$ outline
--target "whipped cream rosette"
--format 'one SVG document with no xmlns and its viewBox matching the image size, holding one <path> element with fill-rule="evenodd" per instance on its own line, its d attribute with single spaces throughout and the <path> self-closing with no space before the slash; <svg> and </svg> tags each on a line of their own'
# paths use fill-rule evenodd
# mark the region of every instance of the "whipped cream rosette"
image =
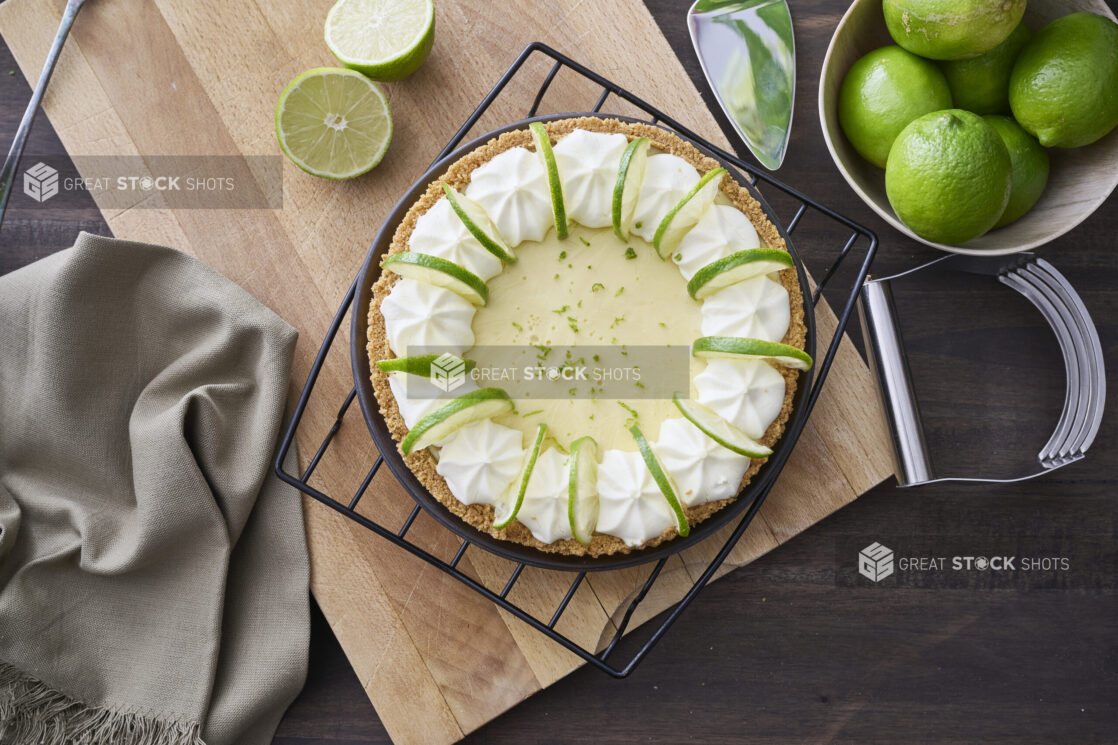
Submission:
<svg viewBox="0 0 1118 745">
<path fill-rule="evenodd" d="M 782 284 L 765 276 L 758 276 L 732 285 L 709 296 L 702 301 L 702 333 L 706 336 L 732 336 L 753 338 L 776 342 L 784 338 L 788 330 L 791 318 L 791 312 L 788 292 Z"/>
<path fill-rule="evenodd" d="M 486 419 L 466 426 L 454 433 L 443 445 L 439 454 L 437 472 L 444 478 L 455 497 L 464 504 L 491 504 L 508 489 L 519 472 L 525 453 L 520 432 Z"/>
<path fill-rule="evenodd" d="M 464 194 L 483 208 L 501 236 L 512 247 L 527 240 L 540 241 L 553 225 L 552 204 L 547 174 L 543 165 L 534 153 L 521 146 L 504 151 L 474 171 Z"/>
</svg>

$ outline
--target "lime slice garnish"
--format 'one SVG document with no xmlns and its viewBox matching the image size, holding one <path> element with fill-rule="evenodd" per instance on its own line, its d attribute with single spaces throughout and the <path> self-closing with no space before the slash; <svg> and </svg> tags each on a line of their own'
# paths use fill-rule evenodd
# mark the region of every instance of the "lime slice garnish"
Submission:
<svg viewBox="0 0 1118 745">
<path fill-rule="evenodd" d="M 698 183 L 663 217 L 654 234 L 653 244 L 662 260 L 672 253 L 689 230 L 694 227 L 713 203 L 719 191 L 721 179 L 727 172 L 724 168 L 715 168 L 702 176 Z"/>
<path fill-rule="evenodd" d="M 568 228 L 562 191 L 557 165 L 546 128 L 539 122 L 533 122 L 529 124 L 533 138 L 536 151 L 547 171 L 549 186 L 553 209 L 553 215 L 558 238 L 562 240 L 568 237 Z"/>
<path fill-rule="evenodd" d="M 499 388 L 484 388 L 455 398 L 446 404 L 420 419 L 409 431 L 400 444 L 401 453 L 406 456 L 440 442 L 454 432 L 470 423 L 500 415 L 512 411 L 514 407 L 507 393 Z"/>
<path fill-rule="evenodd" d="M 677 521 L 677 530 L 680 536 L 686 537 L 689 533 L 689 523 L 672 481 L 654 453 L 638 425 L 634 424 L 628 429 L 636 441 L 640 453 L 651 475 L 670 507 Z"/>
<path fill-rule="evenodd" d="M 476 202 L 471 200 L 448 184 L 444 183 L 443 190 L 453 210 L 473 237 L 485 248 L 504 263 L 511 263 L 517 260 L 482 207 Z"/>
<path fill-rule="evenodd" d="M 401 357 L 381 360 L 376 363 L 379 369 L 385 373 L 396 372 L 431 378 L 431 364 L 442 355 L 428 354 L 408 357 Z M 468 372 L 476 367 L 476 361 L 468 359 L 463 359 L 465 366 L 465 371 Z"/>
<path fill-rule="evenodd" d="M 442 258 L 420 253 L 408 251 L 387 256 L 382 263 L 382 268 L 402 276 L 449 290 L 453 292 L 474 305 L 483 306 L 488 303 L 488 288 L 485 282 L 479 277 L 458 264 Z"/>
<path fill-rule="evenodd" d="M 617 181 L 614 188 L 612 200 L 612 224 L 616 235 L 623 241 L 627 241 L 648 157 L 651 142 L 643 137 L 631 141 L 623 153 L 620 161 Z"/>
<path fill-rule="evenodd" d="M 710 336 L 697 338 L 692 345 L 692 354 L 697 357 L 710 358 L 772 360 L 784 366 L 799 370 L 809 370 L 813 363 L 812 358 L 805 352 L 793 346 L 751 338 Z"/>
<path fill-rule="evenodd" d="M 277 105 L 275 123 L 277 137 L 283 153 L 303 170 L 317 176 L 333 179 L 348 179 L 369 171 L 381 161 L 392 138 L 392 122 L 388 103 L 376 84 L 360 73 L 340 68 L 316 68 L 299 75 L 284 90 Z"/>
<path fill-rule="evenodd" d="M 433 0 L 339 0 L 328 14 L 325 26 L 325 41 L 331 51 L 343 65 L 377 80 L 394 81 L 410 75 L 425 61 L 433 45 L 435 16 Z"/>
<path fill-rule="evenodd" d="M 774 249 L 757 248 L 737 252 L 711 263 L 699 269 L 688 283 L 687 290 L 691 297 L 697 300 L 701 300 L 728 286 L 765 274 L 793 267 L 792 257 L 786 252 Z"/>
<path fill-rule="evenodd" d="M 508 526 L 516 517 L 522 505 L 529 481 L 543 444 L 547 431 L 546 423 L 540 423 L 537 428 L 536 434 L 532 445 L 526 455 L 520 473 L 510 486 L 503 499 L 497 500 L 494 506 L 495 510 L 493 528 L 502 529 Z"/>
<path fill-rule="evenodd" d="M 772 450 L 750 437 L 744 432 L 708 407 L 696 401 L 682 398 L 678 393 L 673 396 L 673 402 L 687 420 L 720 445 L 736 453 L 752 458 L 763 458 L 771 455 Z"/>
<path fill-rule="evenodd" d="M 597 442 L 591 437 L 587 436 L 575 440 L 570 447 L 569 472 L 568 513 L 571 531 L 576 540 L 585 545 L 589 544 L 597 524 L 599 509 L 599 501 L 597 485 Z"/>
</svg>

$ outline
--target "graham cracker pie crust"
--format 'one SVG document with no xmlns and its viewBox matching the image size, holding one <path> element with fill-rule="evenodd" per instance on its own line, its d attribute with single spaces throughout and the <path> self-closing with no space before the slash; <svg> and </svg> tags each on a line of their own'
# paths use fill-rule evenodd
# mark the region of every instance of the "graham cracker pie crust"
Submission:
<svg viewBox="0 0 1118 745">
<path fill-rule="evenodd" d="M 638 547 L 629 547 L 618 537 L 595 534 L 588 546 L 569 539 L 547 544 L 537 540 L 525 526 L 515 521 L 502 531 L 492 528 L 494 507 L 480 504 L 464 505 L 453 496 L 444 478 L 436 472 L 436 458 L 425 449 L 404 458 L 406 464 L 433 496 L 466 523 L 499 539 L 534 547 L 540 551 L 578 556 L 602 556 L 653 547 L 678 535 L 674 526 Z M 526 128 L 505 133 L 470 152 L 451 165 L 441 178 L 431 182 L 397 227 L 387 254 L 405 252 L 416 220 L 443 196 L 443 182 L 463 192 L 474 170 L 503 151 L 517 146 L 534 149 L 530 131 Z M 702 174 L 721 165 L 677 136 L 659 127 L 605 118 L 581 117 L 551 121 L 544 124 L 554 144 L 576 128 L 599 132 L 624 134 L 629 140 L 646 136 L 656 150 L 677 155 L 692 164 Z M 391 436 L 399 443 L 408 432 L 386 377 L 375 362 L 394 357 L 388 343 L 384 319 L 379 307 L 399 276 L 383 271 L 373 286 L 373 294 L 368 313 L 368 351 L 373 389 Z M 720 191 L 753 223 L 764 247 L 787 251 L 785 242 L 760 205 L 747 190 L 728 175 L 721 178 Z M 803 350 L 806 342 L 806 328 L 803 318 L 803 300 L 795 269 L 780 271 L 780 280 L 789 293 L 792 320 L 783 342 Z M 766 430 L 762 443 L 770 447 L 780 439 L 791 411 L 799 372 L 777 366 L 786 381 L 786 392 L 781 412 Z M 736 496 L 686 509 L 687 519 L 692 526 L 705 520 L 735 500 Z M 766 460 L 754 459 L 744 475 L 741 485 L 744 489 Z"/>
</svg>

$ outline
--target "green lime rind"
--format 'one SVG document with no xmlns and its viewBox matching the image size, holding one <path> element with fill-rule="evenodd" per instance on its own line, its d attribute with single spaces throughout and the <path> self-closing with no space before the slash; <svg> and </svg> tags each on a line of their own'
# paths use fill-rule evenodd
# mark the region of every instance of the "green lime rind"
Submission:
<svg viewBox="0 0 1118 745">
<path fill-rule="evenodd" d="M 677 531 L 681 537 L 687 537 L 690 529 L 686 514 L 669 476 L 663 468 L 648 442 L 637 424 L 633 424 L 629 429 L 638 447 L 639 452 L 651 475 L 674 514 L 677 522 Z"/>
<path fill-rule="evenodd" d="M 319 67 L 301 73 L 286 86 L 278 99 L 274 120 L 277 141 L 284 155 L 302 170 L 312 175 L 331 180 L 348 180 L 369 172 L 381 162 L 392 140 L 393 128 L 390 107 L 382 91 L 370 80 L 359 72 L 342 68 Z M 343 150 L 349 154 L 368 149 L 363 158 L 347 169 L 337 169 L 317 160 L 329 160 L 338 149 L 330 147 L 333 138 L 322 116 L 322 110 L 332 115 L 343 115 L 353 112 L 353 106 L 363 104 L 371 91 L 372 108 L 353 118 L 367 124 L 358 143 L 347 143 Z M 302 88 L 313 78 L 327 79 L 332 77 L 345 79 L 360 90 L 361 96 L 354 96 L 347 108 L 330 111 L 331 105 L 347 97 L 343 93 L 335 91 L 331 101 L 315 101 L 312 93 Z M 303 95 L 309 98 L 310 106 L 304 105 Z M 373 142 L 374 148 L 363 147 Z"/>
<path fill-rule="evenodd" d="M 470 423 L 490 418 L 512 411 L 514 406 L 507 393 L 499 388 L 484 388 L 456 397 L 443 406 L 420 419 L 409 431 L 400 444 L 400 450 L 404 456 L 424 449 L 441 441 L 454 432 Z"/>
<path fill-rule="evenodd" d="M 868 52 L 853 63 L 842 80 L 837 103 L 838 122 L 846 138 L 861 157 L 876 167 L 884 169 L 893 143 L 906 125 L 918 116 L 952 107 L 951 91 L 943 71 L 933 63 L 897 46 L 886 46 Z"/>
<path fill-rule="evenodd" d="M 717 194 L 721 177 L 727 174 L 726 169 L 718 167 L 704 174 L 691 190 L 663 217 L 654 234 L 653 245 L 662 260 L 672 253 L 686 234 L 701 218 L 708 208 L 712 205 Z"/>
<path fill-rule="evenodd" d="M 939 60 L 952 60 L 973 57 L 985 53 L 1000 44 L 1020 22 L 1026 8 L 1026 0 L 882 0 L 881 11 L 888 31 L 898 45 L 913 53 L 925 58 Z"/>
<path fill-rule="evenodd" d="M 469 213 L 470 201 L 447 183 L 442 183 L 443 190 L 452 209 L 473 237 L 487 250 L 505 264 L 513 263 L 517 260 L 502 238 L 497 235 L 494 227 L 492 234 L 486 232 Z"/>
<path fill-rule="evenodd" d="M 560 179 L 557 165 L 550 141 L 550 137 L 544 125 L 539 122 L 530 122 L 529 127 L 532 134 L 536 149 L 544 164 L 547 174 L 553 210 L 553 215 L 557 236 L 560 240 L 568 238 L 568 226 Z"/>
<path fill-rule="evenodd" d="M 361 7 L 363 0 L 339 0 L 328 13 L 324 29 L 325 42 L 330 51 L 343 65 L 375 80 L 386 81 L 397 81 L 407 77 L 417 70 L 428 57 L 433 46 L 435 31 L 435 12 L 433 0 L 397 0 L 395 9 L 380 9 L 390 17 L 383 30 L 370 29 L 363 16 L 366 9 Z M 386 36 L 395 48 L 388 55 L 377 58 L 364 58 L 353 48 L 353 44 L 366 44 Z M 413 13 L 411 18 L 404 12 L 406 6 L 409 11 L 420 7 L 423 11 L 418 17 Z M 410 21 L 414 18 L 415 24 L 405 29 L 399 25 L 402 20 Z M 351 17 L 342 18 L 347 12 Z M 353 15 L 360 16 L 359 21 Z"/>
<path fill-rule="evenodd" d="M 1009 113 L 1009 84 L 1015 61 L 1033 35 L 1022 21 L 1003 42 L 991 50 L 977 57 L 941 62 L 940 67 L 950 90 L 952 107 L 970 111 L 980 115 Z"/>
<path fill-rule="evenodd" d="M 585 545 L 589 544 L 596 526 L 599 512 L 599 502 L 597 488 L 597 443 L 592 437 L 586 436 L 573 441 L 570 447 L 568 490 L 568 516 L 571 531 L 576 540 Z"/>
<path fill-rule="evenodd" d="M 642 137 L 630 141 L 622 155 L 619 165 L 618 174 L 612 197 L 612 223 L 615 234 L 623 241 L 627 241 L 633 215 L 636 205 L 651 144 L 648 138 Z"/>
<path fill-rule="evenodd" d="M 1004 143 L 1010 156 L 1011 172 L 1011 184 L 1009 201 L 1000 219 L 994 224 L 994 229 L 1002 227 L 1015 221 L 1025 215 L 1039 200 L 1047 185 L 1050 168 L 1049 154 L 1039 142 L 1010 117 L 997 115 L 986 115 L 982 118 L 994 128 Z"/>
<path fill-rule="evenodd" d="M 772 360 L 783 366 L 804 371 L 810 369 L 813 363 L 812 357 L 802 350 L 786 344 L 742 337 L 708 336 L 696 339 L 692 345 L 692 354 L 697 357 L 710 358 Z"/>
<path fill-rule="evenodd" d="M 1118 23 L 1100 13 L 1076 12 L 1055 19 L 1038 31 L 1016 58 L 1009 80 L 1009 102 L 1014 119 L 1045 147 L 1075 148 L 1089 145 L 1108 135 L 1118 124 L 1118 27 Z"/>
<path fill-rule="evenodd" d="M 493 528 L 502 529 L 511 524 L 516 518 L 523 503 L 529 481 L 547 433 L 547 427 L 546 423 L 539 423 L 533 443 L 527 454 L 519 475 L 510 488 L 516 490 L 506 493 L 506 500 L 498 500 L 495 505 Z"/>
<path fill-rule="evenodd" d="M 684 398 L 677 392 L 673 397 L 673 402 L 685 418 L 718 444 L 738 454 L 751 458 L 763 458 L 772 454 L 772 450 L 750 437 L 744 432 L 708 407 L 696 401 Z"/>
<path fill-rule="evenodd" d="M 450 290 L 474 305 L 483 306 L 487 305 L 489 296 L 487 284 L 479 277 L 463 267 L 443 258 L 416 252 L 407 251 L 387 256 L 382 263 L 382 268 L 405 277 Z"/>
<path fill-rule="evenodd" d="M 378 368 L 384 373 L 399 372 L 429 378 L 431 377 L 431 364 L 442 355 L 428 354 L 408 357 L 400 357 L 377 361 Z M 476 360 L 464 359 L 466 373 L 476 367 Z"/>
<path fill-rule="evenodd" d="M 775 249 L 758 248 L 740 251 L 715 261 L 699 269 L 687 284 L 687 292 L 693 299 L 701 300 L 729 286 L 757 276 L 787 269 L 794 266 L 792 258 L 787 252 Z"/>
<path fill-rule="evenodd" d="M 980 116 L 960 109 L 949 109 L 924 115 L 912 121 L 898 136 L 889 153 L 885 174 L 885 190 L 890 206 L 907 228 L 924 240 L 947 245 L 959 245 L 978 237 L 994 227 L 1005 210 L 1011 194 L 1012 166 L 1007 147 L 995 129 Z"/>
</svg>

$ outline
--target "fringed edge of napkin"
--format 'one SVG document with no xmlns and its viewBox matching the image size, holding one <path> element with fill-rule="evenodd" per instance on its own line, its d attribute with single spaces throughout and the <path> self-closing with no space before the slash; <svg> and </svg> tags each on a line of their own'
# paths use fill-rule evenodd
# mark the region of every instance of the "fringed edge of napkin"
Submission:
<svg viewBox="0 0 1118 745">
<path fill-rule="evenodd" d="M 0 743 L 7 745 L 73 745 L 77 743 L 111 743 L 115 745 L 204 745 L 198 724 L 93 706 L 81 702 L 47 685 L 7 663 L 0 661 Z"/>
</svg>

